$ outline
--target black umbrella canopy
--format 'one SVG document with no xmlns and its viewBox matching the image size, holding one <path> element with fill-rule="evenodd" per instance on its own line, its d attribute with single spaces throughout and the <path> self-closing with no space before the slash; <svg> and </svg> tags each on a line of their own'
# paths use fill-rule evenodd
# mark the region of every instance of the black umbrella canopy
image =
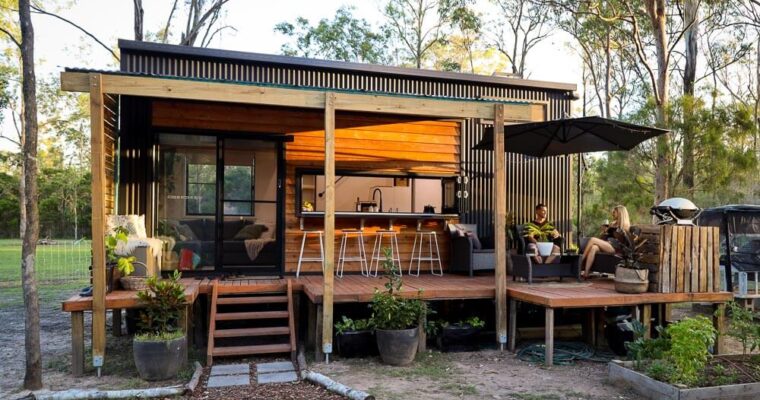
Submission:
<svg viewBox="0 0 760 400">
<path fill-rule="evenodd" d="M 541 157 L 579 153 L 603 151 L 631 150 L 640 143 L 644 141 L 668 132 L 667 130 L 632 124 L 620 121 L 598 117 L 582 117 L 509 125 L 505 125 L 505 148 L 507 152 L 517 153 L 537 157 Z M 483 139 L 473 148 L 484 150 L 493 150 L 493 127 L 485 128 Z"/>
</svg>

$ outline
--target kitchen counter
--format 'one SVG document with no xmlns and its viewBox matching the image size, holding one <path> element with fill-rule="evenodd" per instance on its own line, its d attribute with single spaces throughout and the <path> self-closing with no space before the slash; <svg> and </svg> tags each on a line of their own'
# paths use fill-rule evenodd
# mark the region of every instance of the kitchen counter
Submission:
<svg viewBox="0 0 760 400">
<path fill-rule="evenodd" d="M 394 220 L 403 219 L 413 219 L 418 221 L 418 227 L 420 226 L 420 222 L 424 220 L 450 220 L 459 218 L 458 214 L 423 213 L 395 212 L 349 212 L 342 211 L 334 213 L 336 218 L 356 218 L 360 219 L 360 227 L 363 228 L 366 219 L 387 219 L 389 228 L 392 229 Z M 311 212 L 301 212 L 300 216 L 300 224 L 302 230 L 304 228 L 304 218 L 324 218 L 324 212 L 320 211 L 315 211 Z"/>
</svg>

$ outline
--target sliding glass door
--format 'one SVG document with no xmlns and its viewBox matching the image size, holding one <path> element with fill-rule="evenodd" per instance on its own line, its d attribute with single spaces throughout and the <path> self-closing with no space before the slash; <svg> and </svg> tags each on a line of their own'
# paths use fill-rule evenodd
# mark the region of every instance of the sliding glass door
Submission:
<svg viewBox="0 0 760 400">
<path fill-rule="evenodd" d="M 280 223 L 279 167 L 281 147 L 280 142 L 240 139 L 221 136 L 176 134 L 159 134 L 159 146 L 157 216 L 157 235 L 166 242 L 164 261 L 168 267 L 189 271 L 231 271 L 249 274 L 280 274 L 282 254 L 278 227 Z"/>
</svg>

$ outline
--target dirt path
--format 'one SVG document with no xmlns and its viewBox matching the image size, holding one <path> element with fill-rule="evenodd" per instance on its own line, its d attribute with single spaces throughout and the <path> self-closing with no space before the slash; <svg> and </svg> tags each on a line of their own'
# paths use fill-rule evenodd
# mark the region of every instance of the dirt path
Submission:
<svg viewBox="0 0 760 400">
<path fill-rule="evenodd" d="M 582 399 L 641 399 L 629 390 L 614 387 L 606 382 L 607 371 L 606 364 L 585 362 L 570 366 L 557 366 L 549 368 L 521 361 L 509 352 L 482 351 L 471 353 L 448 353 L 430 352 L 420 355 L 414 365 L 409 367 L 391 367 L 380 364 L 377 359 L 339 360 L 328 365 L 317 364 L 310 367 L 345 384 L 374 394 L 378 399 L 418 399 L 422 400 L 445 399 L 515 399 L 519 400 Z"/>
</svg>

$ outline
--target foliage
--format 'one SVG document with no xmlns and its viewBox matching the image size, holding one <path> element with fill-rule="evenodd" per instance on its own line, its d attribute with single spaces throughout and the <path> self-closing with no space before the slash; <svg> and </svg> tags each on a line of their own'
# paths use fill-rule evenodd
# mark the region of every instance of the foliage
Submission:
<svg viewBox="0 0 760 400">
<path fill-rule="evenodd" d="M 334 325 L 337 335 L 341 335 L 346 332 L 354 332 L 359 331 L 374 330 L 374 325 L 372 319 L 360 319 L 354 320 L 344 315 L 341 320 L 335 323 Z"/>
<path fill-rule="evenodd" d="M 672 364 L 675 370 L 671 377 L 670 382 L 692 385 L 698 382 L 700 374 L 703 370 L 710 356 L 709 349 L 714 344 L 716 337 L 716 332 L 711 320 L 703 316 L 697 316 L 693 318 L 686 318 L 667 327 L 666 331 L 670 339 L 670 350 L 666 353 L 666 357 Z"/>
<path fill-rule="evenodd" d="M 417 68 L 421 68 L 424 63 L 429 59 L 432 50 L 435 46 L 446 42 L 446 36 L 452 13 L 455 7 L 456 0 L 386 0 L 383 10 L 391 36 L 399 45 L 405 57 L 405 61 Z"/>
<path fill-rule="evenodd" d="M 274 31 L 293 39 L 294 43 L 283 44 L 281 48 L 282 53 L 286 55 L 306 57 L 315 57 L 341 61 L 362 62 L 377 64 L 384 64 L 389 61 L 387 56 L 388 32 L 375 32 L 367 20 L 355 18 L 352 13 L 355 8 L 344 6 L 337 10 L 333 20 L 321 19 L 318 24 L 312 26 L 306 18 L 298 17 L 294 23 L 282 22 L 275 26 Z"/>
<path fill-rule="evenodd" d="M 422 316 L 426 314 L 427 310 L 427 304 L 418 298 L 402 298 L 401 293 L 402 283 L 401 279 L 398 275 L 398 267 L 394 262 L 389 248 L 383 248 L 385 259 L 383 262 L 384 276 L 388 280 L 385 284 L 385 291 L 376 290 L 373 296 L 371 307 L 372 311 L 372 321 L 377 329 L 390 330 L 400 330 L 413 328 L 417 326 Z M 418 296 L 422 293 L 420 289 Z"/>
<path fill-rule="evenodd" d="M 640 249 L 648 240 L 640 238 L 640 230 L 632 228 L 630 231 L 618 228 L 615 233 L 615 238 L 620 242 L 621 254 L 622 260 L 619 265 L 627 268 L 638 269 L 645 269 L 647 268 L 644 264 L 639 264 L 638 259 L 640 255 Z"/>
<path fill-rule="evenodd" d="M 525 235 L 533 237 L 539 242 L 546 242 L 550 241 L 551 234 L 555 231 L 556 228 L 550 224 L 544 224 L 543 226 L 539 226 L 531 222 L 525 224 Z"/>
<path fill-rule="evenodd" d="M 473 328 L 481 328 L 485 327 L 485 321 L 484 321 L 479 318 L 475 316 L 474 316 L 462 321 L 460 321 L 456 323 L 456 325 L 463 326 L 469 326 Z"/>
<path fill-rule="evenodd" d="M 628 355 L 634 362 L 638 369 L 644 360 L 660 360 L 665 356 L 666 352 L 670 350 L 670 341 L 663 327 L 659 326 L 655 329 L 658 333 L 658 337 L 646 339 L 645 335 L 647 327 L 638 320 L 632 321 L 632 327 L 634 335 L 634 341 L 625 343 L 625 346 L 628 351 Z"/>
<path fill-rule="evenodd" d="M 726 334 L 735 338 L 742 344 L 743 354 L 746 354 L 760 348 L 760 324 L 755 322 L 755 317 L 760 317 L 750 310 L 735 302 L 729 302 L 727 308 L 730 318 L 730 323 Z"/>
<path fill-rule="evenodd" d="M 147 289 L 136 294 L 144 307 L 141 311 L 138 323 L 141 329 L 150 333 L 159 334 L 179 331 L 179 320 L 185 306 L 185 299 L 184 288 L 180 281 L 181 275 L 177 270 L 166 279 L 159 279 L 156 275 L 147 279 Z"/>
<path fill-rule="evenodd" d="M 169 341 L 173 340 L 178 339 L 184 336 L 184 332 L 177 330 L 178 331 L 166 332 L 149 332 L 139 333 L 134 335 L 134 341 Z"/>
<path fill-rule="evenodd" d="M 676 373 L 675 367 L 671 363 L 666 360 L 660 359 L 654 359 L 649 365 L 646 370 L 646 375 L 647 375 L 656 380 L 666 382 L 670 381 L 672 376 Z"/>
<path fill-rule="evenodd" d="M 113 233 L 105 236 L 105 246 L 107 263 L 116 263 L 119 270 L 123 276 L 130 276 L 134 271 L 134 264 L 136 261 L 136 257 L 132 256 L 125 256 L 117 254 L 119 246 L 122 246 L 128 242 L 128 232 L 126 228 L 122 227 L 116 227 Z"/>
</svg>

